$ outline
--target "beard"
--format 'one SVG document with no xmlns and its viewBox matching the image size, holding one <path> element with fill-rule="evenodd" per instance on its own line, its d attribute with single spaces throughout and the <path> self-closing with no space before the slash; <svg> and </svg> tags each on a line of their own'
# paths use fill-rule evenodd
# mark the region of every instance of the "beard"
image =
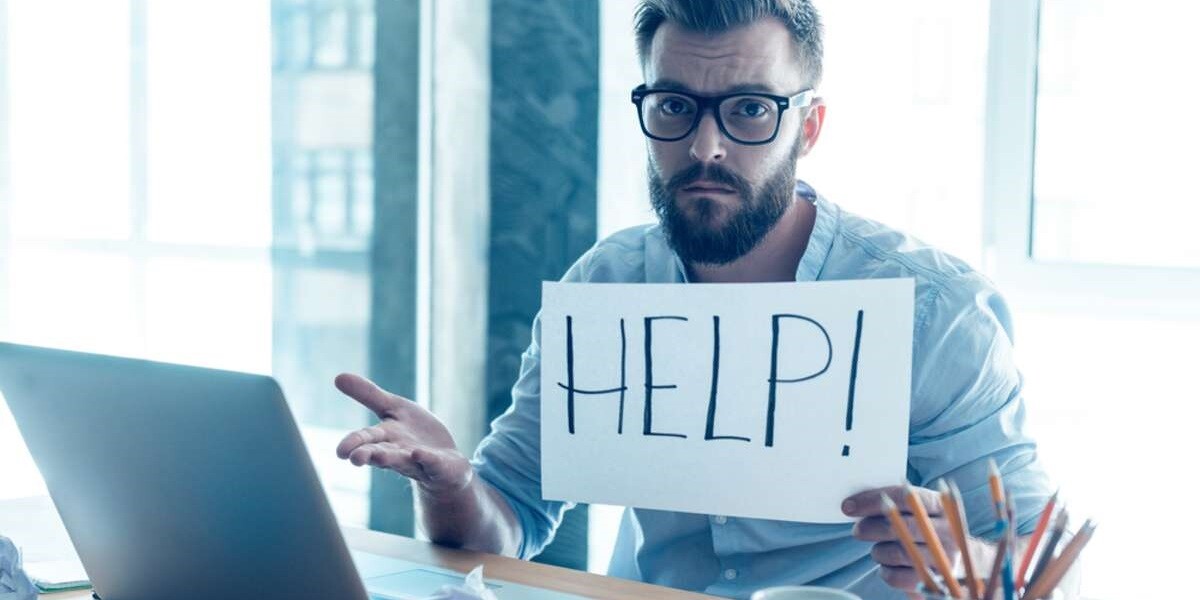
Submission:
<svg viewBox="0 0 1200 600">
<path fill-rule="evenodd" d="M 649 189 L 652 206 L 661 223 L 667 242 L 685 263 L 724 265 L 739 259 L 755 248 L 775 225 L 793 202 L 795 182 L 795 163 L 803 140 L 798 140 L 786 160 L 767 177 L 760 189 L 756 190 L 746 179 L 722 165 L 709 163 L 696 163 L 664 182 L 661 173 L 651 159 L 648 166 Z M 714 198 L 701 196 L 690 199 L 687 207 L 681 207 L 677 197 L 680 190 L 700 180 L 706 180 L 733 188 L 739 201 L 736 208 L 731 209 Z"/>
</svg>

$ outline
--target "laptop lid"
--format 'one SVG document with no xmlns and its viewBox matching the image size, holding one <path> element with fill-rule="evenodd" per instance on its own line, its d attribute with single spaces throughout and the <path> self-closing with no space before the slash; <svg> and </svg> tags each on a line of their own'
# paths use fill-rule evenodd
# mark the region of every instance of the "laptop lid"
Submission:
<svg viewBox="0 0 1200 600">
<path fill-rule="evenodd" d="M 362 599 L 367 597 L 294 420 L 277 383 L 271 377 L 0 343 L 0 388 L 45 482 L 97 594 L 105 600 L 147 600 L 167 597 L 210 600 L 215 598 Z"/>
</svg>

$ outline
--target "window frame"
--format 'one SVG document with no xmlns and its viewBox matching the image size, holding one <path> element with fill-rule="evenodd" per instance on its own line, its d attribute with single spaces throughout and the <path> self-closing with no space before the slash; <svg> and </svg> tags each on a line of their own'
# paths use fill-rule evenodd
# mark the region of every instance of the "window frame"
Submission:
<svg viewBox="0 0 1200 600">
<path fill-rule="evenodd" d="M 11 225 L 10 202 L 11 197 L 9 128 L 5 126 L 0 129 L 0 290 L 5 288 L 9 279 L 9 249 L 11 242 Z M 9 120 L 9 86 L 8 11 L 7 0 L 0 0 L 0 124 L 7 124 Z M 9 312 L 8 295 L 0 292 L 0 335 L 4 335 L 8 330 Z"/>
<path fill-rule="evenodd" d="M 1052 312 L 1103 315 L 1119 314 L 1174 318 L 1200 318 L 1200 269 L 1115 265 L 1042 260 L 1033 258 L 1034 180 L 1037 85 L 1041 0 L 992 0 L 990 5 L 987 86 L 985 114 L 984 217 L 985 265 L 998 284 L 1025 307 Z"/>
</svg>

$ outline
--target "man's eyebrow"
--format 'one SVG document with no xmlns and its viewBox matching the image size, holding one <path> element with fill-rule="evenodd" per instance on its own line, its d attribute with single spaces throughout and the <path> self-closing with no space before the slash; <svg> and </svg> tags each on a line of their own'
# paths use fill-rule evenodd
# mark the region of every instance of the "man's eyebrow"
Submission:
<svg viewBox="0 0 1200 600">
<path fill-rule="evenodd" d="M 768 85 L 751 83 L 741 83 L 727 88 L 711 95 L 718 96 L 736 93 L 759 93 L 776 94 Z M 705 94 L 700 94 L 685 84 L 671 79 L 660 79 L 647 86 L 652 89 L 667 89 L 696 94 L 697 95 L 707 95 Z"/>
</svg>

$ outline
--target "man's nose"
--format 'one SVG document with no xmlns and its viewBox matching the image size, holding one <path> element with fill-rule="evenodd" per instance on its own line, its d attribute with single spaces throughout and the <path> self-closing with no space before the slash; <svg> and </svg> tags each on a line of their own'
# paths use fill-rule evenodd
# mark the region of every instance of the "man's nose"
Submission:
<svg viewBox="0 0 1200 600">
<path fill-rule="evenodd" d="M 690 148 L 691 158 L 699 162 L 719 161 L 723 160 L 726 154 L 726 139 L 711 112 L 705 111 L 702 115 L 699 123 L 691 141 Z"/>
</svg>

